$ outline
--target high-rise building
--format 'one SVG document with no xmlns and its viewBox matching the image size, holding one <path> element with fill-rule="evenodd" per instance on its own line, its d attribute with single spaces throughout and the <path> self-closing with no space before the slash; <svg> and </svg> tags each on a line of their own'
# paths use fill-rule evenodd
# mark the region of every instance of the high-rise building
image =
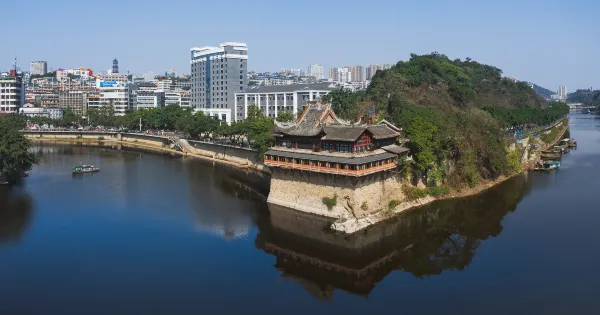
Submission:
<svg viewBox="0 0 600 315">
<path fill-rule="evenodd" d="M 366 73 L 365 79 L 370 81 L 375 74 L 376 74 L 377 70 L 383 70 L 383 67 L 379 65 L 374 64 L 372 65 L 367 66 L 365 73 Z"/>
<path fill-rule="evenodd" d="M 310 65 L 308 69 L 308 76 L 312 76 L 315 77 L 316 80 L 321 80 L 325 79 L 324 74 L 323 66 L 319 64 L 312 64 L 314 65 Z"/>
<path fill-rule="evenodd" d="M 17 113 L 20 107 L 24 104 L 25 98 L 25 90 L 24 81 L 22 76 L 16 73 L 16 70 L 11 70 L 10 75 L 6 76 L 0 76 L 0 113 Z"/>
<path fill-rule="evenodd" d="M 88 99 L 86 91 L 80 90 L 70 90 L 59 92 L 59 102 L 58 107 L 64 109 L 70 108 L 74 114 L 85 116 L 87 113 L 87 109 L 88 105 L 87 101 Z"/>
<path fill-rule="evenodd" d="M 117 74 L 119 73 L 119 69 L 118 60 L 116 58 L 113 60 L 112 73 L 113 74 Z"/>
<path fill-rule="evenodd" d="M 235 105 L 235 94 L 245 90 L 248 82 L 247 73 L 247 69 L 248 49 L 246 43 L 228 42 L 220 44 L 220 47 L 203 47 L 191 49 L 191 70 L 192 86 L 191 90 L 192 106 L 195 110 L 202 110 L 206 115 L 231 123 L 233 119 L 232 111 Z"/>
<path fill-rule="evenodd" d="M 568 93 L 567 86 L 563 85 L 560 85 L 557 93 L 558 95 L 558 99 L 561 100 L 566 100 L 567 98 Z"/>
<path fill-rule="evenodd" d="M 124 115 L 126 111 L 130 108 L 130 89 L 128 83 L 124 81 L 104 81 L 97 78 L 96 87 L 99 92 L 99 96 L 97 100 L 94 99 L 94 102 L 90 102 L 90 98 L 88 95 L 88 108 L 95 108 L 107 106 L 112 106 L 116 115 Z"/>
<path fill-rule="evenodd" d="M 32 61 L 30 65 L 30 74 L 33 75 L 45 75 L 47 72 L 47 62 L 45 61 Z"/>
<path fill-rule="evenodd" d="M 339 81 L 339 68 L 333 67 L 329 69 L 329 80 L 332 81 L 336 82 Z"/>
<path fill-rule="evenodd" d="M 352 73 L 349 68 L 350 67 L 345 67 L 343 68 L 338 68 L 338 82 L 343 82 L 341 83 L 347 82 L 351 82 L 352 80 Z"/>
<path fill-rule="evenodd" d="M 352 76 L 351 81 L 356 82 L 361 82 L 365 81 L 365 74 L 364 69 L 362 65 L 356 65 L 358 66 L 351 67 Z"/>
</svg>

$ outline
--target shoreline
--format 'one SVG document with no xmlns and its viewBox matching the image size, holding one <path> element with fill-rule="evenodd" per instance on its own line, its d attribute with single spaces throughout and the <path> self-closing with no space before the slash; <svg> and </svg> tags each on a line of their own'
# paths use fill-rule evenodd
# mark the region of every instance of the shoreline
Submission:
<svg viewBox="0 0 600 315">
<path fill-rule="evenodd" d="M 417 209 L 436 201 L 464 198 L 480 194 L 500 184 L 517 176 L 525 175 L 534 168 L 535 164 L 540 158 L 534 153 L 528 160 L 522 163 L 523 170 L 511 175 L 503 175 L 493 180 L 482 181 L 478 185 L 457 191 L 453 189 L 446 195 L 434 197 L 428 196 L 413 200 L 407 200 L 402 202 L 392 210 L 383 209 L 359 219 L 352 217 L 337 218 L 307 209 L 296 209 L 295 207 L 277 202 L 266 202 L 276 205 L 287 207 L 297 211 L 333 220 L 330 227 L 333 231 L 345 234 L 352 234 L 369 227 L 396 217 L 403 212 Z M 153 152 L 174 154 L 185 157 L 197 158 L 201 160 L 215 162 L 234 167 L 241 170 L 250 170 L 262 176 L 271 174 L 266 167 L 258 167 L 215 158 L 211 156 L 175 150 L 163 145 L 108 139 L 104 140 L 67 138 L 69 139 L 27 137 L 28 141 L 41 143 L 45 142 L 72 145 L 120 145 L 126 148 L 137 148 Z M 540 150 L 544 150 L 553 146 L 563 137 L 569 127 L 568 120 L 564 120 L 565 124 L 552 142 L 543 146 Z"/>
<path fill-rule="evenodd" d="M 213 158 L 208 156 L 175 150 L 170 148 L 146 143 L 107 139 L 103 140 L 89 139 L 85 139 L 67 138 L 69 139 L 26 137 L 30 142 L 62 144 L 69 145 L 78 145 L 101 146 L 103 145 L 116 146 L 120 145 L 125 148 L 146 150 L 157 153 L 167 153 L 187 157 L 196 158 L 204 161 L 223 164 L 229 166 L 242 170 L 251 170 L 263 176 L 265 175 L 269 175 L 269 173 L 263 169 L 253 167 L 220 159 Z"/>
<path fill-rule="evenodd" d="M 402 202 L 390 212 L 383 209 L 360 219 L 352 218 L 348 218 L 343 221 L 334 221 L 331 225 L 331 229 L 336 232 L 347 234 L 352 234 L 369 227 L 394 218 L 406 211 L 416 210 L 421 207 L 437 201 L 457 199 L 478 195 L 506 181 L 521 175 L 525 175 L 532 171 L 540 157 L 534 155 L 533 158 L 523 163 L 523 170 L 511 175 L 503 175 L 493 180 L 489 180 L 482 182 L 475 187 L 466 189 L 459 192 L 453 190 L 447 195 L 435 197 L 431 196 Z M 564 119 L 565 124 L 552 142 L 542 147 L 540 151 L 548 149 L 557 144 L 569 128 L 568 119 Z"/>
</svg>

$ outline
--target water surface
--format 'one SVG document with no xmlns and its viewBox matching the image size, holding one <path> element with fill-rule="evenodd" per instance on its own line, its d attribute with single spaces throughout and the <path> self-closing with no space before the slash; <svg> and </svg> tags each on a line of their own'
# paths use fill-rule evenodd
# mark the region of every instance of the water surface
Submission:
<svg viewBox="0 0 600 315">
<path fill-rule="evenodd" d="M 565 156 L 560 171 L 545 174 L 537 173 L 514 178 L 476 197 L 438 202 L 347 237 L 325 232 L 320 221 L 278 208 L 271 216 L 264 201 L 269 179 L 205 162 L 161 155 L 96 148 L 60 146 L 36 147 L 42 161 L 20 187 L 0 187 L 0 314 L 330 314 L 401 313 L 424 314 L 599 314 L 600 306 L 596 296 L 600 289 L 600 253 L 596 250 L 600 234 L 600 121 L 588 115 L 571 116 L 571 136 L 577 139 L 579 148 Z M 81 161 L 102 167 L 101 173 L 72 177 L 69 168 Z"/>
</svg>

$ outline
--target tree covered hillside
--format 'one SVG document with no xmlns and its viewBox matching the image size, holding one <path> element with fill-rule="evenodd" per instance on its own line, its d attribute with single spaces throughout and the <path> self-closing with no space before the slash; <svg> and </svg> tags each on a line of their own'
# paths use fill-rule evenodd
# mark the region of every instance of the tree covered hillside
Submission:
<svg viewBox="0 0 600 315">
<path fill-rule="evenodd" d="M 477 107 L 489 105 L 511 108 L 534 107 L 540 108 L 545 106 L 545 101 L 525 82 L 521 82 L 502 77 L 502 71 L 495 67 L 478 63 L 467 58 L 464 62 L 459 59 L 451 60 L 443 54 L 433 53 L 428 55 L 419 55 L 411 54 L 410 60 L 405 62 L 401 61 L 389 70 L 379 71 L 374 76 L 367 92 L 377 100 L 381 100 L 394 93 L 399 95 L 408 102 L 417 105 L 429 107 Z"/>
<path fill-rule="evenodd" d="M 533 85 L 533 89 L 537 94 L 546 99 L 550 99 L 552 95 L 557 93 L 550 90 L 535 84 Z"/>
<path fill-rule="evenodd" d="M 593 106 L 600 106 L 600 90 L 580 89 L 575 92 L 568 95 L 567 100 L 568 102 L 577 103 L 582 103 L 586 105 Z"/>
<path fill-rule="evenodd" d="M 427 55 L 412 55 L 409 61 L 399 62 L 390 69 L 377 72 L 366 92 L 352 92 L 344 89 L 333 91 L 325 97 L 339 116 L 352 120 L 374 115 L 392 121 L 403 129 L 404 136 L 410 140 L 406 145 L 410 149 L 414 159 L 413 167 L 419 174 L 423 174 L 426 184 L 451 186 L 459 190 L 463 183 L 473 187 L 481 180 L 494 179 L 502 175 L 511 175 L 520 170 L 521 152 L 507 150 L 508 145 L 507 136 L 518 130 L 526 131 L 539 126 L 548 126 L 566 115 L 568 111 L 566 104 L 556 103 L 549 104 L 525 82 L 517 82 L 503 77 L 500 69 L 470 60 L 451 60 L 443 54 L 434 53 Z"/>
</svg>

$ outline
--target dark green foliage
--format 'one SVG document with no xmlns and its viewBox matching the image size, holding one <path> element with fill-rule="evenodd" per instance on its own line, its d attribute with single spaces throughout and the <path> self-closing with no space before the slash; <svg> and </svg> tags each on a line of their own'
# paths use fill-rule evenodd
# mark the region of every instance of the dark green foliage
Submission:
<svg viewBox="0 0 600 315">
<path fill-rule="evenodd" d="M 554 122 L 568 114 L 570 108 L 565 103 L 557 102 L 553 102 L 549 104 L 547 108 L 526 108 L 510 109 L 497 106 L 487 106 L 481 107 L 503 123 L 504 127 L 508 127 L 521 126 L 527 124 L 531 124 L 546 125 Z"/>
<path fill-rule="evenodd" d="M 584 90 L 580 89 L 575 92 L 568 95 L 567 100 L 568 102 L 577 103 L 582 103 L 588 106 L 600 106 L 600 90 L 596 90 L 586 89 Z"/>
<path fill-rule="evenodd" d="M 553 94 L 555 94 L 556 93 L 552 91 L 542 87 L 535 84 L 533 84 L 533 90 L 540 96 L 546 99 L 550 99 Z"/>
<path fill-rule="evenodd" d="M 325 197 L 322 198 L 322 201 L 330 211 L 334 208 L 333 207 L 337 205 L 337 195 L 334 194 L 333 198 Z"/>
<path fill-rule="evenodd" d="M 294 114 L 293 114 L 289 112 L 280 112 L 279 114 L 278 112 L 278 116 L 276 119 L 277 121 L 282 122 L 290 122 L 295 120 Z"/>
<path fill-rule="evenodd" d="M 4 180 L 8 182 L 13 182 L 18 180 L 25 172 L 30 170 L 33 165 L 37 163 L 37 159 L 34 154 L 29 151 L 30 145 L 28 141 L 19 131 L 22 127 L 21 119 L 14 115 L 0 116 L 0 180 Z"/>
<path fill-rule="evenodd" d="M 442 54 L 434 53 L 427 55 L 420 55 L 411 54 L 411 59 L 406 62 L 401 61 L 389 70 L 379 71 L 374 76 L 367 92 L 369 96 L 381 102 L 392 94 L 399 94 L 410 103 L 422 106 L 443 108 L 456 107 L 477 107 L 483 104 L 493 104 L 504 107 L 542 107 L 545 101 L 533 91 L 527 83 L 515 81 L 502 77 L 502 71 L 497 68 L 472 61 L 467 58 L 464 62 L 459 59 L 453 60 Z"/>
</svg>

